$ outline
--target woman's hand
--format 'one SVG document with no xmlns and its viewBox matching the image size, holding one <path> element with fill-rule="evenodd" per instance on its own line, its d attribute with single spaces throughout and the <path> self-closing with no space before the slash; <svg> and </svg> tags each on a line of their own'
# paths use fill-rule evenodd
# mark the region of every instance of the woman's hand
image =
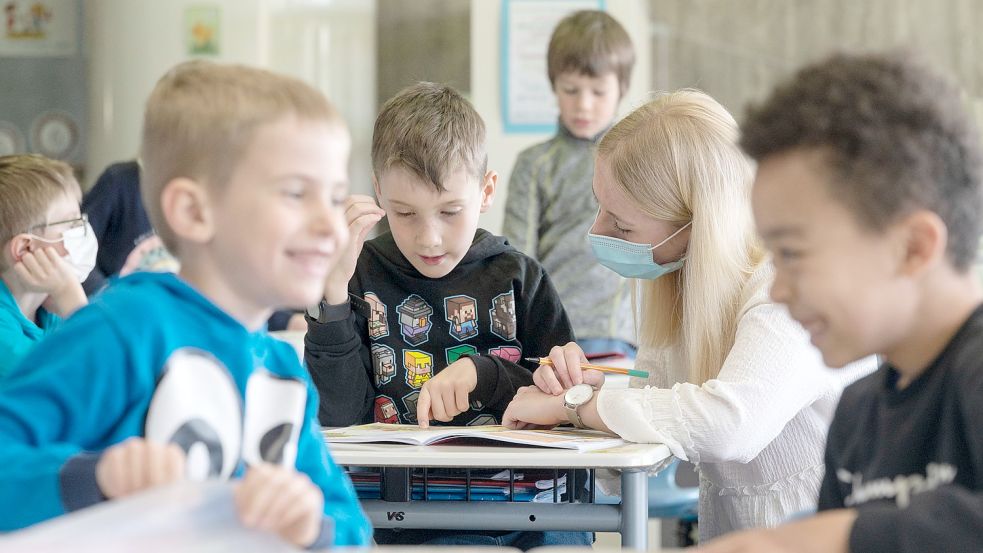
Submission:
<svg viewBox="0 0 983 553">
<path fill-rule="evenodd" d="M 533 373 L 533 383 L 544 393 L 555 395 L 560 395 L 567 389 L 577 384 L 586 383 L 600 389 L 604 382 L 604 374 L 599 371 L 590 369 L 583 370 L 580 365 L 588 362 L 581 347 L 572 341 L 563 346 L 554 346 L 551 350 L 549 355 L 552 365 L 542 365 Z"/>
</svg>

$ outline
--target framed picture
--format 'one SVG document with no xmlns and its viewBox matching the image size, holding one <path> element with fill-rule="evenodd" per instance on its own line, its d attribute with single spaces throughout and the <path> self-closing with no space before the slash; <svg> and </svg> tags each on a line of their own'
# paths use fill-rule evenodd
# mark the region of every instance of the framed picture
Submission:
<svg viewBox="0 0 983 553">
<path fill-rule="evenodd" d="M 189 56 L 217 56 L 220 52 L 220 8 L 216 5 L 194 5 L 186 8 L 184 14 L 184 26 L 186 51 Z"/>
<path fill-rule="evenodd" d="M 3 26 L 0 32 L 0 57 L 72 57 L 78 53 L 78 38 L 79 5 L 76 0 L 6 0 L 3 4 Z"/>
</svg>

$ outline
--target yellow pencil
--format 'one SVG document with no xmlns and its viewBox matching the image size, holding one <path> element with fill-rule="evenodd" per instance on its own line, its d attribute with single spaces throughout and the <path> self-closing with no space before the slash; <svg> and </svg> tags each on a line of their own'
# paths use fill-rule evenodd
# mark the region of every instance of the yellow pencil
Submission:
<svg viewBox="0 0 983 553">
<path fill-rule="evenodd" d="M 586 369 L 592 369 L 607 373 L 626 375 L 649 379 L 649 373 L 645 371 L 616 367 L 597 365 L 586 363 L 581 363 L 581 368 Z M 551 359 L 547 357 L 530 357 L 524 359 L 543 365 L 552 366 L 553 364 Z"/>
</svg>

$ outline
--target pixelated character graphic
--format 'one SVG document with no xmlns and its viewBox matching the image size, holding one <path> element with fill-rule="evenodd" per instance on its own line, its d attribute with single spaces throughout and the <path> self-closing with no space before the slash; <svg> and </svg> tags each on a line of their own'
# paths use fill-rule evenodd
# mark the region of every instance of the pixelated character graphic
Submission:
<svg viewBox="0 0 983 553">
<path fill-rule="evenodd" d="M 466 424 L 466 426 L 474 426 L 495 425 L 499 424 L 495 417 L 489 414 L 481 414 Z"/>
<path fill-rule="evenodd" d="M 463 357 L 471 355 L 475 355 L 478 353 L 476 348 L 469 344 L 463 344 L 445 349 L 446 354 L 447 364 L 449 365 Z"/>
<path fill-rule="evenodd" d="M 413 388 L 419 388 L 432 377 L 433 372 L 433 360 L 431 355 L 425 352 L 414 350 L 404 350 L 403 363 L 405 370 L 405 378 L 407 385 Z"/>
<path fill-rule="evenodd" d="M 419 396 L 419 391 L 414 391 L 401 398 L 406 408 L 405 417 L 408 423 L 417 423 L 417 408 Z"/>
<path fill-rule="evenodd" d="M 501 346 L 487 350 L 489 354 L 497 356 L 504 360 L 510 361 L 517 364 L 521 359 L 521 351 L 518 347 L 512 346 Z"/>
<path fill-rule="evenodd" d="M 432 324 L 430 317 L 433 313 L 433 308 L 429 305 L 418 295 L 412 294 L 397 306 L 401 333 L 405 341 L 410 345 L 417 346 L 427 341 Z"/>
<path fill-rule="evenodd" d="M 398 417 L 395 405 L 391 398 L 384 396 L 380 396 L 375 399 L 374 406 L 374 420 L 378 423 L 385 423 L 394 424 L 398 423 Z"/>
<path fill-rule="evenodd" d="M 367 292 L 364 297 L 365 301 L 369 304 L 368 331 L 370 339 L 378 339 L 389 335 L 389 331 L 387 321 L 387 307 L 378 297 L 375 293 Z"/>
<path fill-rule="evenodd" d="M 389 383 L 395 374 L 396 370 L 395 363 L 395 352 L 391 347 L 381 344 L 372 344 L 371 349 L 371 357 L 373 368 L 373 373 L 376 386 L 381 386 Z"/>
<path fill-rule="evenodd" d="M 477 300 L 468 296 L 462 295 L 448 297 L 444 300 L 445 308 L 445 315 L 446 319 L 449 323 L 449 332 L 452 337 L 459 341 L 463 341 L 475 336 L 478 334 L 477 322 Z"/>
<path fill-rule="evenodd" d="M 499 295 L 492 299 L 492 309 L 490 309 L 491 323 L 491 332 L 497 336 L 505 340 L 515 340 L 517 327 L 516 318 L 514 292 L 510 291 Z"/>
</svg>

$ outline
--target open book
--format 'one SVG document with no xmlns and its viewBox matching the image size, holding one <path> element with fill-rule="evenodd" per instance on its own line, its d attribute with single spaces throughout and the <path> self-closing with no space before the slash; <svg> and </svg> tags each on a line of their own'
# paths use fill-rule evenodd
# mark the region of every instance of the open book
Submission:
<svg viewBox="0 0 983 553">
<path fill-rule="evenodd" d="M 328 442 L 339 443 L 398 443 L 421 445 L 487 442 L 502 442 L 519 445 L 576 450 L 582 452 L 615 447 L 625 444 L 624 440 L 598 431 L 569 428 L 559 428 L 551 430 L 512 430 L 499 425 L 477 426 L 432 426 L 425 430 L 416 425 L 374 423 L 340 428 L 325 429 L 323 433 Z"/>
</svg>

